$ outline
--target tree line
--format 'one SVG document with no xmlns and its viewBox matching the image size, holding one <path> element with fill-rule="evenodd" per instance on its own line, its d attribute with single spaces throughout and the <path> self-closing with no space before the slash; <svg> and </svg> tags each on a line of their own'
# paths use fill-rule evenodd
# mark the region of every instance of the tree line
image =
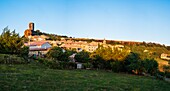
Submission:
<svg viewBox="0 0 170 91">
<path fill-rule="evenodd" d="M 122 72 L 135 74 L 142 75 L 146 74 L 155 75 L 158 71 L 158 62 L 153 59 L 141 59 L 138 53 L 129 52 L 127 49 L 120 50 L 116 49 L 106 48 L 102 46 L 100 46 L 97 50 L 91 53 L 90 53 L 86 51 L 77 52 L 73 50 L 67 50 L 63 51 L 63 49 L 59 47 L 54 47 L 46 54 L 46 58 L 44 59 L 39 58 L 38 60 L 42 62 L 43 59 L 43 61 L 47 66 L 57 68 L 64 68 L 59 66 L 61 66 L 65 65 L 65 67 L 67 67 L 76 68 L 76 62 L 77 62 L 83 64 L 83 68 L 94 69 L 99 70 L 110 70 L 114 72 Z M 69 58 L 70 55 L 76 53 L 75 57 L 74 57 L 76 61 L 75 63 L 74 61 L 73 63 Z"/>
</svg>

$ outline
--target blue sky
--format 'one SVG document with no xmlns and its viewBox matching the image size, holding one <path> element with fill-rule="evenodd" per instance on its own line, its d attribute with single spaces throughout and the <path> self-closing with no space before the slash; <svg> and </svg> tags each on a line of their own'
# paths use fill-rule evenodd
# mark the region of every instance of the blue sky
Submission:
<svg viewBox="0 0 170 91">
<path fill-rule="evenodd" d="M 61 35 L 66 35 L 74 37 L 82 37 L 91 38 L 104 39 L 120 40 L 139 41 L 154 42 L 163 44 L 170 45 L 170 36 L 169 38 L 170 30 L 170 0 L 0 0 L 0 32 L 7 26 L 12 30 L 14 29 L 22 36 L 24 32 L 28 27 L 29 22 L 35 22 L 35 29 L 41 30 L 42 32 L 53 33 Z"/>
</svg>

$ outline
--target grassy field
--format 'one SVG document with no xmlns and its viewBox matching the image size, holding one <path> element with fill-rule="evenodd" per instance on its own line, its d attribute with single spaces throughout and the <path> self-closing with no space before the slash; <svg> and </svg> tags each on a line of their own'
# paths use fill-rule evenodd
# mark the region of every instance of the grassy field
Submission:
<svg viewBox="0 0 170 91">
<path fill-rule="evenodd" d="M 98 91 L 169 91 L 170 89 L 170 83 L 161 80 L 157 80 L 153 78 L 147 77 L 139 76 L 124 74 L 101 71 L 85 70 L 63 70 L 49 69 L 42 66 L 38 66 L 34 64 L 26 64 L 22 65 L 0 65 L 0 91 L 4 91 L 13 90 L 17 91 L 21 90 L 36 91 L 55 91 L 53 90 L 60 91 L 62 90 L 67 91 L 89 91 L 87 90 Z"/>
</svg>

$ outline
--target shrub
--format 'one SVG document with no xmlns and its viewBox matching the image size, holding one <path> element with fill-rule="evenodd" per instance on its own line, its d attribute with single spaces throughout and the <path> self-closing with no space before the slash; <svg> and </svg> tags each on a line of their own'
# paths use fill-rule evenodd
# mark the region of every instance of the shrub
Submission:
<svg viewBox="0 0 170 91">
<path fill-rule="evenodd" d="M 74 62 L 68 62 L 68 69 L 76 69 L 77 64 Z"/>
<path fill-rule="evenodd" d="M 88 68 L 92 68 L 94 66 L 89 62 L 85 63 L 83 63 L 83 66 L 86 70 Z"/>
<path fill-rule="evenodd" d="M 170 66 L 168 65 L 164 65 L 163 68 L 164 71 L 166 72 L 170 72 Z"/>
<path fill-rule="evenodd" d="M 60 63 L 57 61 L 53 61 L 55 60 L 51 61 L 48 61 L 47 64 L 48 67 L 54 69 L 60 69 Z"/>
<path fill-rule="evenodd" d="M 105 60 L 98 55 L 94 55 L 92 58 L 91 63 L 94 69 L 104 69 L 104 64 Z"/>
<path fill-rule="evenodd" d="M 83 51 L 80 52 L 75 55 L 75 60 L 76 58 L 77 62 L 85 63 L 89 61 L 90 60 L 89 56 L 89 52 Z"/>
<path fill-rule="evenodd" d="M 50 49 L 46 55 L 47 57 L 48 58 L 57 60 L 67 62 L 69 61 L 69 56 L 73 54 L 75 52 L 72 50 L 65 50 L 59 47 L 54 47 Z"/>
<path fill-rule="evenodd" d="M 28 63 L 21 57 L 16 56 L 18 55 L 12 55 L 4 54 L 0 54 L 0 64 L 21 64 Z"/>
<path fill-rule="evenodd" d="M 138 54 L 134 53 L 131 53 L 130 56 L 129 54 L 125 60 L 125 67 L 127 72 L 132 73 L 139 74 L 140 75 L 144 73 L 142 72 L 150 73 L 148 74 L 155 75 L 158 69 L 158 65 L 157 61 L 156 61 L 153 59 L 149 59 L 141 60 L 141 59 Z"/>
<path fill-rule="evenodd" d="M 155 59 L 148 60 L 150 59 L 145 59 L 144 62 L 144 67 L 147 73 L 152 74 L 150 75 L 154 75 L 157 71 L 158 69 L 158 65 L 157 61 L 153 60 Z"/>
<path fill-rule="evenodd" d="M 66 62 L 55 60 L 51 60 L 43 58 L 39 58 L 38 57 L 37 62 L 43 64 L 48 67 L 52 69 L 75 69 L 76 67 L 76 63 L 72 62 Z"/>
<path fill-rule="evenodd" d="M 156 78 L 160 80 L 164 80 L 164 76 L 160 75 L 161 74 L 156 74 Z"/>
<path fill-rule="evenodd" d="M 164 72 L 157 71 L 157 75 L 159 75 L 165 77 L 166 73 Z"/>
<path fill-rule="evenodd" d="M 120 72 L 124 71 L 124 69 L 123 62 L 121 61 L 112 61 L 114 62 L 110 62 L 111 68 L 113 72 Z"/>
<path fill-rule="evenodd" d="M 29 48 L 30 47 L 25 46 L 23 48 L 22 46 L 20 53 L 20 57 L 23 57 L 24 59 L 24 60 L 28 61 Z"/>
<path fill-rule="evenodd" d="M 133 52 L 131 53 L 126 57 L 125 62 L 125 67 L 127 72 L 132 73 L 138 74 L 140 67 L 141 69 L 141 64 L 143 64 L 139 61 L 141 61 L 139 55 L 140 54 L 134 53 Z"/>
<path fill-rule="evenodd" d="M 170 78 L 170 72 L 165 72 L 165 76 L 168 78 Z"/>
</svg>

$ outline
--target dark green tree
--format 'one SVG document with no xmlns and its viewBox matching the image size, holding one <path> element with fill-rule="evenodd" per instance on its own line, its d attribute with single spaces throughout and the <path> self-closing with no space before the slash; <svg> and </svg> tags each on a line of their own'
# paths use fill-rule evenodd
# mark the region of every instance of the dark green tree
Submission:
<svg viewBox="0 0 170 91">
<path fill-rule="evenodd" d="M 80 52 L 75 55 L 75 60 L 76 58 L 77 62 L 81 62 L 85 63 L 89 61 L 90 60 L 89 53 L 90 52 L 82 51 Z"/>
<path fill-rule="evenodd" d="M 124 63 L 125 65 L 126 71 L 128 71 L 130 73 L 134 73 L 138 74 L 139 70 L 141 66 L 141 62 L 139 61 L 141 61 L 139 55 L 139 54 L 131 52 L 126 58 Z"/>
<path fill-rule="evenodd" d="M 67 62 L 70 61 L 69 59 L 69 55 L 70 56 L 74 53 L 76 53 L 76 51 L 72 50 L 68 50 L 66 49 L 64 53 L 63 53 L 59 59 L 61 61 Z"/>
<path fill-rule="evenodd" d="M 61 57 L 62 57 L 63 52 L 64 54 L 64 50 L 62 48 L 58 47 L 52 47 L 54 48 L 50 49 L 46 55 L 47 57 L 52 59 L 59 60 L 60 58 Z"/>
<path fill-rule="evenodd" d="M 92 54 L 90 58 L 91 58 L 91 61 L 90 61 L 93 66 L 93 68 L 98 69 L 105 69 L 104 66 L 106 61 L 100 56 L 98 55 Z"/>
<path fill-rule="evenodd" d="M 158 69 L 158 65 L 157 61 L 156 61 L 153 59 L 145 59 L 144 62 L 144 67 L 146 72 L 152 75 L 154 75 L 157 71 Z"/>
<path fill-rule="evenodd" d="M 11 54 L 20 54 L 21 50 L 21 49 L 23 45 L 24 44 L 22 39 L 17 32 L 16 34 L 15 31 L 15 30 L 11 32 L 10 29 L 9 30 L 7 26 L 5 29 L 4 27 L 2 34 L 0 36 L 0 53 Z"/>
<path fill-rule="evenodd" d="M 50 50 L 49 51 L 46 55 L 48 59 L 49 58 L 60 61 L 68 62 L 69 60 L 69 56 L 73 54 L 74 53 L 76 52 L 72 50 L 61 49 L 63 48 L 58 47 L 54 47 Z"/>
</svg>

